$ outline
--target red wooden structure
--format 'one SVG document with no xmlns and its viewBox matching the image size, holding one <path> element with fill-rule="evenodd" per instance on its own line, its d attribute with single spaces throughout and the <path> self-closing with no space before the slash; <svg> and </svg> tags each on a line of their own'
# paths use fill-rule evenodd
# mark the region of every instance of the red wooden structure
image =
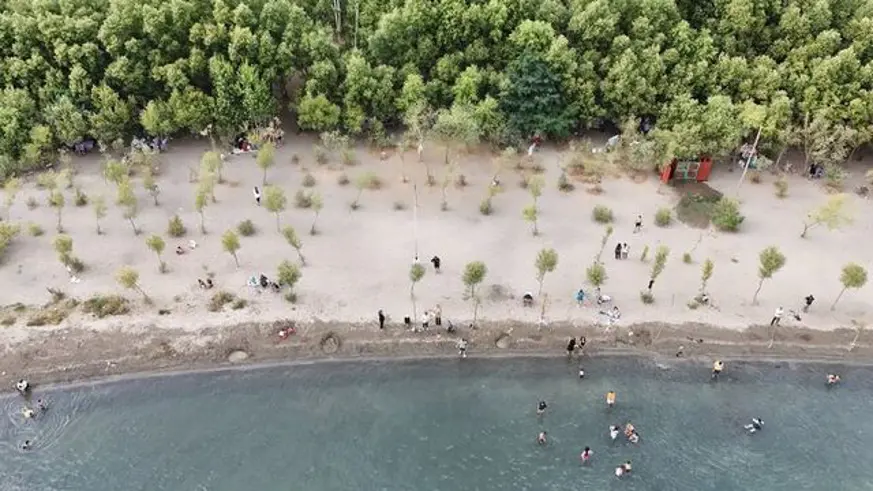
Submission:
<svg viewBox="0 0 873 491">
<path fill-rule="evenodd" d="M 708 178 L 712 169 L 712 160 L 708 157 L 701 157 L 697 160 L 687 160 L 673 159 L 669 166 L 666 166 L 661 173 L 660 179 L 662 183 L 667 183 L 672 180 L 705 182 Z"/>
</svg>

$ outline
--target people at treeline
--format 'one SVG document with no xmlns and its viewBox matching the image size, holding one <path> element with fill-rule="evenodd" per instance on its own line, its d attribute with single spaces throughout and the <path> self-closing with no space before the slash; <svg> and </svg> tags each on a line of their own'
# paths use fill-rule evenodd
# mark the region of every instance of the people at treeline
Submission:
<svg viewBox="0 0 873 491">
<path fill-rule="evenodd" d="M 840 162 L 870 138 L 873 108 L 873 2 L 867 0 L 485 0 L 472 2 L 460 0 L 73 0 L 39 1 L 0 1 L 0 177 L 52 161 L 57 150 L 91 137 L 106 145 L 134 135 L 160 136 L 198 134 L 211 127 L 212 137 L 228 141 L 247 128 L 263 125 L 289 107 L 300 129 L 318 132 L 336 130 L 386 144 L 386 129 L 407 128 L 420 139 L 431 126 L 435 139 L 519 143 L 535 134 L 558 140 L 588 127 L 646 119 L 656 123 L 637 149 L 641 162 L 702 153 L 724 156 L 761 131 L 760 151 L 775 161 L 787 145 L 800 145 L 810 159 Z"/>
</svg>

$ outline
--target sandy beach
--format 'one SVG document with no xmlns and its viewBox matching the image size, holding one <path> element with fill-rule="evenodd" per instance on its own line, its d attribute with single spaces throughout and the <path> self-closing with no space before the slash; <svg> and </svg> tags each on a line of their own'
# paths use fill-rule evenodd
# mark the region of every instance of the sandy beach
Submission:
<svg viewBox="0 0 873 491">
<path fill-rule="evenodd" d="M 74 159 L 76 174 L 62 213 L 63 229 L 86 268 L 73 283 L 53 248 L 58 211 L 46 204 L 47 193 L 30 177 L 13 201 L 8 218 L 23 229 L 5 253 L 0 270 L 2 312 L 0 385 L 25 376 L 38 384 L 145 371 L 172 370 L 285 359 L 345 357 L 452 355 L 459 335 L 470 340 L 470 354 L 548 353 L 561 356 L 569 336 L 587 336 L 587 354 L 633 351 L 673 357 L 682 345 L 685 358 L 775 357 L 865 361 L 872 352 L 864 329 L 870 318 L 870 285 L 844 293 L 833 311 L 829 308 L 841 290 L 840 269 L 848 262 L 870 265 L 873 249 L 850 247 L 868 238 L 873 221 L 863 211 L 867 201 L 849 195 L 855 222 L 836 231 L 819 226 L 800 239 L 805 216 L 828 199 L 819 183 L 789 175 L 789 197 L 774 197 L 774 175 L 765 172 L 761 183 L 744 182 L 738 193 L 746 218 L 738 234 L 691 227 L 675 220 L 666 228 L 652 222 L 658 208 L 676 206 L 680 194 L 653 178 L 607 177 L 599 194 L 579 180 L 571 192 L 559 192 L 556 185 L 564 152 L 548 147 L 537 153 L 544 183 L 536 236 L 521 214 L 532 198 L 518 183 L 531 171 L 495 167 L 495 156 L 481 149 L 462 155 L 460 168 L 451 174 L 441 163 L 442 148 L 427 146 L 422 165 L 414 152 L 381 160 L 378 154 L 358 147 L 356 165 L 344 165 L 333 155 L 325 165 L 314 162 L 312 141 L 301 135 L 280 148 L 266 181 L 283 189 L 289 203 L 277 220 L 296 229 L 306 261 L 293 304 L 276 294 L 246 285 L 249 279 L 262 273 L 274 279 L 279 261 L 300 259 L 276 227 L 277 217 L 254 203 L 252 186 L 262 186 L 263 175 L 251 155 L 229 156 L 214 202 L 204 212 L 205 235 L 200 233 L 190 174 L 208 146 L 198 141 L 175 142 L 161 160 L 157 206 L 135 175 L 140 234 L 136 236 L 115 201 L 115 186 L 103 180 L 99 155 Z M 574 292 L 587 286 L 585 271 L 599 252 L 605 227 L 590 218 L 594 205 L 608 206 L 614 212 L 614 230 L 601 255 L 609 277 L 602 288 L 622 310 L 621 320 L 608 330 L 596 305 L 577 306 Z M 33 321 L 52 300 L 49 287 L 67 296 L 82 302 L 96 295 L 120 294 L 129 299 L 129 313 L 99 319 L 70 304 L 56 324 Z M 478 329 L 469 329 L 473 309 L 461 279 L 465 263 L 479 260 L 489 268 L 481 286 Z M 785 267 L 764 283 L 757 305 L 752 303 L 760 250 L 774 244 L 787 256 Z M 437 306 L 460 329 L 453 335 L 434 327 L 420 334 L 406 329 L 401 321 Z M 522 294 L 539 290 L 534 259 L 541 248 L 554 248 L 560 256 L 556 270 L 546 275 L 533 307 L 522 306 Z M 648 284 L 652 253 L 659 244 L 671 248 L 666 268 L 653 287 L 654 305 L 642 304 L 639 294 Z M 240 238 L 239 264 L 222 248 L 221 235 L 247 219 L 255 224 L 256 234 Z M 308 235 L 315 213 L 295 206 L 296 192 L 319 192 L 325 203 L 317 222 L 318 235 Z M 709 258 L 716 266 L 707 288 L 712 305 L 693 309 L 686 305 L 699 292 L 701 263 Z M 97 235 L 92 205 L 74 206 L 75 188 L 90 197 L 103 196 L 110 208 Z M 140 287 L 154 302 L 146 305 L 137 292 L 120 288 L 114 276 L 122 265 L 137 269 Z M 722 166 L 715 171 L 708 185 L 728 196 L 735 196 L 739 174 Z M 496 173 L 504 190 L 493 198 L 493 214 L 481 215 L 479 205 Z M 415 287 L 415 315 L 410 295 L 409 268 L 416 254 L 428 271 Z M 144 241 L 154 233 L 165 239 L 166 274 Z M 359 176 L 372 172 L 382 181 L 381 189 L 359 191 L 354 184 Z M 180 238 L 167 237 L 167 221 L 176 214 L 184 221 L 188 233 Z M 229 292 L 236 300 L 214 312 L 206 308 L 217 291 Z M 801 322 L 790 317 L 810 293 L 817 299 Z M 614 242 L 629 242 L 629 259 L 613 261 Z M 777 306 L 787 311 L 775 332 L 767 326 Z M 199 289 L 197 280 L 209 277 L 216 283 L 213 290 Z M 388 315 L 387 328 L 380 331 L 376 312 L 381 309 Z M 298 332 L 283 341 L 279 329 L 293 324 Z M 439 255 L 442 271 L 436 274 L 428 260 Z M 635 218 L 642 213 L 644 227 L 634 234 Z M 427 185 L 427 166 L 436 177 L 436 186 Z M 858 176 L 846 180 L 846 190 L 854 189 Z M 647 245 L 652 250 L 646 262 L 639 257 Z M 311 187 L 302 183 L 308 174 L 316 181 Z M 32 223 L 45 233 L 28 234 Z M 690 264 L 681 259 L 686 251 L 693 255 Z M 186 247 L 186 254 L 175 255 L 176 246 Z M 357 197 L 361 207 L 349 209 Z"/>
</svg>

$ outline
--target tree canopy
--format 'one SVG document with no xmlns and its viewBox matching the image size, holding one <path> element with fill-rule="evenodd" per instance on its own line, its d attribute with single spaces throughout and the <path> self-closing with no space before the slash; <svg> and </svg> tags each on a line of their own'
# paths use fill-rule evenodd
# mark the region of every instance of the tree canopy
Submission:
<svg viewBox="0 0 873 491">
<path fill-rule="evenodd" d="M 484 140 L 513 143 L 537 133 L 560 138 L 585 127 L 646 116 L 655 118 L 660 137 L 678 154 L 700 152 L 723 155 L 761 128 L 763 151 L 779 153 L 788 144 L 801 144 L 812 161 L 846 155 L 873 136 L 873 3 L 869 0 L 739 0 L 704 2 L 682 0 L 512 0 L 463 2 L 458 0 L 326 2 L 322 0 L 11 0 L 0 2 L 0 173 L 8 175 L 49 162 L 59 147 L 90 137 L 105 144 L 137 134 L 160 136 L 199 133 L 211 125 L 215 135 L 226 139 L 268 121 L 287 105 L 303 129 L 361 134 L 401 125 L 410 106 L 427 107 L 433 113 L 460 105 L 473 116 Z"/>
</svg>

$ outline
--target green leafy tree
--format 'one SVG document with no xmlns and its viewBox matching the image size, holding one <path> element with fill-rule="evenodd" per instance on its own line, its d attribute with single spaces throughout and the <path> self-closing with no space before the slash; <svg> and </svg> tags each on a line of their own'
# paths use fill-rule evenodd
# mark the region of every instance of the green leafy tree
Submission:
<svg viewBox="0 0 873 491">
<path fill-rule="evenodd" d="M 367 172 L 362 174 L 356 179 L 355 184 L 358 192 L 354 200 L 350 206 L 352 210 L 357 210 L 360 206 L 360 199 L 364 191 L 368 189 L 374 190 L 379 188 L 381 185 L 381 181 L 375 173 L 371 172 Z"/>
<path fill-rule="evenodd" d="M 712 275 L 714 271 L 714 263 L 710 259 L 706 259 L 702 265 L 701 274 L 701 281 L 700 294 L 704 293 L 708 282 Z"/>
<path fill-rule="evenodd" d="M 159 272 L 164 273 L 167 269 L 166 263 L 162 260 L 162 255 L 165 248 L 166 244 L 163 238 L 157 235 L 151 235 L 146 239 L 146 243 L 147 247 L 155 253 L 157 257 L 159 264 Z"/>
<path fill-rule="evenodd" d="M 560 78 L 553 71 L 540 54 L 525 52 L 509 65 L 507 71 L 507 87 L 500 99 L 500 107 L 507 117 L 507 129 L 513 134 L 525 139 L 537 134 L 559 138 L 567 137 L 575 122 L 573 107 L 565 96 Z"/>
<path fill-rule="evenodd" d="M 586 270 L 586 278 L 591 285 L 598 288 L 604 284 L 608 277 L 605 267 L 601 262 L 595 260 Z"/>
<path fill-rule="evenodd" d="M 411 283 L 410 290 L 410 296 L 413 308 L 413 319 L 417 319 L 417 305 L 415 293 L 415 286 L 425 275 L 426 269 L 420 263 L 416 262 L 411 267 L 409 273 L 409 278 Z"/>
<path fill-rule="evenodd" d="M 147 168 L 143 174 L 143 186 L 146 191 L 152 196 L 153 200 L 155 206 L 159 206 L 158 197 L 160 193 L 160 189 L 157 183 L 155 178 L 154 173 L 151 168 Z"/>
<path fill-rule="evenodd" d="M 233 257 L 237 268 L 239 267 L 239 262 L 237 252 L 241 248 L 239 237 L 235 231 L 231 229 L 226 231 L 222 236 L 222 248 Z"/>
<path fill-rule="evenodd" d="M 20 226 L 17 224 L 13 224 L 6 222 L 0 222 L 0 259 L 3 259 L 5 253 L 11 243 L 20 233 Z"/>
<path fill-rule="evenodd" d="M 535 266 L 537 270 L 537 279 L 539 286 L 537 297 L 539 297 L 542 293 L 544 279 L 546 274 L 555 271 L 559 259 L 558 254 L 553 248 L 546 248 L 541 250 L 540 250 L 536 257 Z"/>
<path fill-rule="evenodd" d="M 194 207 L 199 216 L 199 226 L 201 234 L 206 234 L 205 223 L 205 217 L 204 215 L 205 209 L 208 205 L 209 201 L 209 192 L 210 186 L 201 182 L 196 188 L 194 200 Z"/>
<path fill-rule="evenodd" d="M 277 231 L 281 232 L 280 215 L 286 208 L 287 204 L 287 199 L 283 190 L 279 187 L 270 185 L 264 188 L 264 208 L 275 215 Z"/>
<path fill-rule="evenodd" d="M 69 235 L 61 234 L 56 236 L 53 242 L 53 246 L 58 255 L 59 261 L 65 266 L 71 266 L 73 262 L 73 240 Z"/>
<path fill-rule="evenodd" d="M 303 245 L 302 242 L 297 234 L 295 229 L 291 226 L 286 226 L 282 229 L 282 233 L 286 240 L 289 245 L 294 248 L 297 253 L 301 263 L 301 265 L 305 266 L 306 262 L 305 258 L 302 253 L 302 249 Z"/>
<path fill-rule="evenodd" d="M 15 199 L 20 189 L 21 184 L 19 178 L 8 178 L 4 184 L 5 204 L 7 211 L 7 220 L 11 218 L 11 209 L 15 201 Z"/>
<path fill-rule="evenodd" d="M 116 204 L 122 208 L 124 218 L 130 223 L 135 235 L 139 235 L 140 231 L 135 221 L 139 211 L 139 207 L 138 200 L 133 190 L 130 180 L 125 178 L 118 184 L 117 193 Z"/>
<path fill-rule="evenodd" d="M 481 132 L 471 107 L 466 105 L 453 105 L 451 109 L 439 111 L 436 116 L 436 121 L 432 128 L 432 135 L 439 140 L 445 149 L 444 161 L 447 166 L 450 161 L 450 152 L 459 144 L 465 146 L 473 145 L 479 142 Z"/>
<path fill-rule="evenodd" d="M 824 225 L 830 230 L 838 229 L 843 226 L 852 223 L 853 219 L 847 201 L 848 196 L 845 194 L 838 194 L 829 197 L 826 203 L 809 213 L 802 232 L 801 237 L 805 238 L 809 230 L 820 225 Z"/>
<path fill-rule="evenodd" d="M 58 233 L 63 233 L 62 219 L 62 215 L 63 209 L 65 205 L 65 198 L 63 194 L 60 190 L 56 189 L 52 189 L 49 196 L 49 203 L 51 207 L 55 208 L 56 212 L 57 221 L 56 228 Z"/>
<path fill-rule="evenodd" d="M 840 281 L 843 287 L 831 306 L 831 310 L 835 309 L 837 303 L 840 299 L 847 289 L 857 289 L 861 288 L 867 283 L 868 277 L 868 273 L 864 267 L 855 263 L 848 263 L 843 267 L 841 272 Z"/>
<path fill-rule="evenodd" d="M 476 289 L 484 280 L 487 274 L 487 267 L 482 261 L 473 261 L 465 265 L 462 276 L 462 280 L 467 290 L 467 295 L 473 304 L 473 326 L 475 326 L 477 321 L 478 311 L 481 301 L 477 293 Z"/>
<path fill-rule="evenodd" d="M 271 142 L 266 142 L 258 151 L 256 159 L 258 167 L 262 169 L 263 175 L 262 183 L 265 187 L 267 184 L 267 170 L 274 165 L 275 159 L 275 145 Z"/>
<path fill-rule="evenodd" d="M 786 259 L 779 249 L 774 246 L 769 246 L 761 251 L 759 255 L 759 265 L 758 272 L 759 282 L 753 297 L 753 304 L 757 304 L 757 298 L 765 280 L 770 278 L 784 266 Z"/>
<path fill-rule="evenodd" d="M 98 235 L 104 234 L 101 228 L 100 221 L 106 216 L 107 212 L 107 207 L 105 198 L 101 195 L 94 197 L 91 201 L 93 208 L 95 218 L 96 226 L 96 230 Z"/>
<path fill-rule="evenodd" d="M 316 192 L 310 195 L 310 207 L 314 214 L 312 223 L 309 231 L 310 235 L 316 235 L 318 232 L 316 226 L 317 221 L 320 214 L 323 208 L 324 204 L 323 199 L 320 194 Z"/>
<path fill-rule="evenodd" d="M 127 165 L 117 160 L 109 159 L 104 163 L 103 173 L 105 180 L 114 184 L 117 186 L 125 179 L 129 177 L 129 169 Z"/>
<path fill-rule="evenodd" d="M 297 265 L 287 260 L 283 260 L 279 265 L 278 268 L 277 276 L 279 284 L 288 288 L 289 292 L 293 292 L 293 288 L 302 276 L 302 273 Z"/>
<path fill-rule="evenodd" d="M 610 237 L 611 237 L 614 231 L 613 226 L 609 225 L 606 229 L 601 239 L 601 243 L 600 248 L 596 257 L 595 258 L 595 262 L 600 263 L 601 261 L 602 254 Z M 643 261 L 645 261 L 645 253 L 648 249 L 647 245 L 643 253 Z"/>
<path fill-rule="evenodd" d="M 151 303 L 151 299 L 139 285 L 139 274 L 134 268 L 127 266 L 123 266 L 116 274 L 116 279 L 121 286 L 127 289 L 135 290 L 141 294 L 146 303 Z"/>
<path fill-rule="evenodd" d="M 201 158 L 200 168 L 201 170 L 201 174 L 206 174 L 206 173 L 214 175 L 218 183 L 224 183 L 223 174 L 223 161 L 219 152 L 213 150 L 205 152 Z"/>
<path fill-rule="evenodd" d="M 522 215 L 525 221 L 531 223 L 532 229 L 531 231 L 533 236 L 539 235 L 538 224 L 538 209 L 534 203 L 525 207 L 522 211 Z"/>
<path fill-rule="evenodd" d="M 163 137 L 172 133 L 176 128 L 170 105 L 168 103 L 158 100 L 150 100 L 140 114 L 140 123 L 147 133 L 152 136 Z"/>
<path fill-rule="evenodd" d="M 669 256 L 670 250 L 668 247 L 662 245 L 656 248 L 654 259 L 650 276 L 650 281 L 649 285 L 653 285 L 654 281 L 658 278 L 665 268 L 667 260 Z M 651 286 L 647 289 L 651 292 Z"/>
<path fill-rule="evenodd" d="M 339 124 L 341 113 L 341 109 L 336 105 L 330 102 L 325 95 L 321 94 L 314 96 L 307 93 L 300 101 L 297 107 L 298 120 L 297 121 L 301 129 L 319 132 L 336 129 Z"/>
</svg>

